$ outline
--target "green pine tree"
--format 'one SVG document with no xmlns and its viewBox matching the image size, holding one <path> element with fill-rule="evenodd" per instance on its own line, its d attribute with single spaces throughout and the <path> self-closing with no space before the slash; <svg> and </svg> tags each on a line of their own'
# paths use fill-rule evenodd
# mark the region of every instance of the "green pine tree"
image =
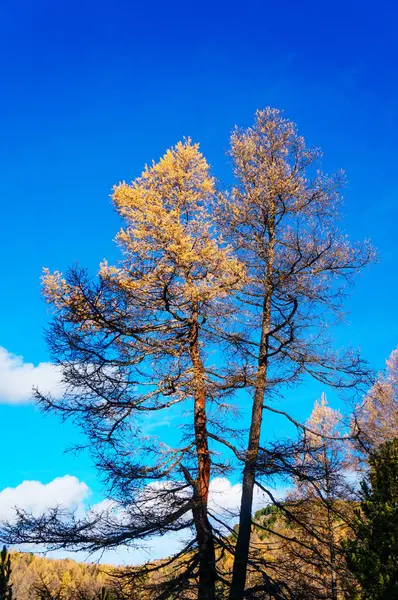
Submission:
<svg viewBox="0 0 398 600">
<path fill-rule="evenodd" d="M 11 560 L 10 555 L 7 551 L 6 547 L 4 545 L 0 555 L 0 600 L 13 600 L 12 589 L 12 584 L 10 583 L 11 577 Z"/>
<path fill-rule="evenodd" d="M 356 591 L 352 592 L 352 598 L 368 600 L 392 600 L 398 597 L 398 438 L 383 444 L 372 454 L 369 461 L 370 469 L 368 479 L 362 485 L 362 498 L 361 507 L 358 511 L 354 526 L 355 538 L 345 542 L 346 557 L 348 566 L 362 588 L 361 592 Z"/>
<path fill-rule="evenodd" d="M 110 596 L 105 587 L 102 587 L 100 595 L 100 600 L 110 600 Z"/>
</svg>

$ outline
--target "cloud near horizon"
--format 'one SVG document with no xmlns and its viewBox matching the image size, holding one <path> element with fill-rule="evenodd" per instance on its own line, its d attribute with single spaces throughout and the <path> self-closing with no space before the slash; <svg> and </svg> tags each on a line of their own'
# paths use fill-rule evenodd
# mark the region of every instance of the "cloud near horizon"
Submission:
<svg viewBox="0 0 398 600">
<path fill-rule="evenodd" d="M 87 505 L 91 492 L 87 485 L 74 476 L 64 475 L 44 484 L 39 481 L 25 481 L 13 488 L 9 487 L 0 491 L 0 520 L 12 520 L 15 513 L 15 507 L 30 511 L 37 517 L 51 507 L 58 506 L 63 508 L 76 510 L 82 517 L 85 512 L 97 512 L 117 509 L 113 501 L 106 499 L 92 506 Z M 106 552 L 96 557 L 85 552 L 73 552 L 61 551 L 51 552 L 50 556 L 58 558 L 67 556 L 76 560 L 91 561 L 97 558 L 100 562 L 114 564 L 137 564 L 151 560 L 163 558 L 179 550 L 183 544 L 186 532 L 180 533 L 168 533 L 163 536 L 155 536 L 146 542 L 142 542 L 139 547 L 132 549 L 124 547 Z M 236 522 L 240 504 L 241 488 L 241 483 L 232 484 L 226 477 L 217 477 L 211 481 L 209 493 L 209 508 L 212 513 L 224 517 L 231 526 Z M 268 501 L 262 492 L 257 488 L 255 489 L 253 511 L 264 506 Z M 279 498 L 282 493 L 272 490 Z"/>
<path fill-rule="evenodd" d="M 24 361 L 23 357 L 12 354 L 5 348 L 0 346 L 0 404 L 25 404 L 31 402 L 33 398 L 33 388 L 37 387 L 44 393 L 51 393 L 54 397 L 59 398 L 62 394 L 62 387 L 60 381 L 60 375 L 55 366 L 49 362 L 42 362 L 36 365 Z"/>
</svg>

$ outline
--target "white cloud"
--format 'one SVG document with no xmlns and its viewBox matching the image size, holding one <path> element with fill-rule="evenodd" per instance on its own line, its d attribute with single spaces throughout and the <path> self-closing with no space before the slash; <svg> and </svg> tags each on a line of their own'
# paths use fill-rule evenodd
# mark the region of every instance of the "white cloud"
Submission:
<svg viewBox="0 0 398 600">
<path fill-rule="evenodd" d="M 222 477 L 218 477 L 211 480 L 209 491 L 209 508 L 211 512 L 215 512 L 217 514 L 223 511 L 230 511 L 234 513 L 239 510 L 242 486 L 239 484 L 233 484 L 226 478 Z"/>
<path fill-rule="evenodd" d="M 36 481 L 25 481 L 14 488 L 6 488 L 0 491 L 0 521 L 13 519 L 16 507 L 30 511 L 36 516 L 45 513 L 48 508 L 56 506 L 67 509 L 75 509 L 80 516 L 97 514 L 109 511 L 123 518 L 123 510 L 115 501 L 105 499 L 90 507 L 88 501 L 91 491 L 85 483 L 70 475 L 56 478 L 47 484 Z M 56 558 L 67 557 L 83 561 L 97 561 L 116 565 L 141 564 L 148 561 L 167 557 L 181 549 L 190 537 L 190 532 L 170 532 L 162 536 L 155 536 L 149 540 L 139 542 L 133 549 L 125 546 L 101 553 L 55 551 L 48 554 Z M 218 477 L 211 480 L 209 494 L 209 510 L 229 526 L 233 526 L 237 522 L 241 498 L 241 483 L 232 484 L 226 477 Z M 269 499 L 257 486 L 254 491 L 253 512 L 269 503 Z M 168 483 L 152 483 L 147 488 L 150 497 L 155 491 L 157 487 L 164 488 Z M 272 489 L 272 493 L 279 498 L 283 495 L 284 490 Z M 33 551 L 44 551 L 44 548 L 28 547 Z M 149 499 L 149 503 L 154 501 Z"/>
<path fill-rule="evenodd" d="M 242 487 L 240 483 L 233 484 L 226 478 L 222 477 L 218 477 L 211 480 L 209 491 L 209 508 L 211 512 L 218 514 L 225 512 L 229 512 L 231 516 L 238 515 L 240 507 Z M 270 502 L 268 495 L 263 492 L 258 486 L 255 486 L 253 500 L 253 512 L 263 507 Z M 283 490 L 269 488 L 274 497 L 279 498 L 283 495 Z"/>
<path fill-rule="evenodd" d="M 67 475 L 53 479 L 47 484 L 32 480 L 24 481 L 19 485 L 13 488 L 9 487 L 0 491 L 0 521 L 13 521 L 16 506 L 29 512 L 38 517 L 52 507 L 57 507 L 76 510 L 79 516 L 100 514 L 108 511 L 113 512 L 122 516 L 124 510 L 118 506 L 116 502 L 106 498 L 90 507 L 87 502 L 91 492 L 90 488 L 83 482 L 79 481 L 75 476 Z M 124 565 L 139 564 L 149 561 L 166 557 L 178 551 L 184 543 L 184 534 L 172 532 L 162 536 L 155 536 L 151 540 L 138 542 L 137 547 L 131 548 L 124 546 L 104 552 L 89 553 L 84 551 L 56 551 L 46 552 L 44 547 L 28 544 L 17 547 L 21 550 L 45 553 L 48 557 L 59 558 L 71 558 L 78 561 L 99 562 L 106 564 Z"/>
<path fill-rule="evenodd" d="M 62 387 L 60 383 L 60 375 L 56 368 L 52 363 L 46 362 L 39 363 L 36 367 L 33 363 L 24 362 L 23 357 L 17 356 L 8 352 L 5 348 L 0 346 L 0 403 L 15 404 L 19 404 L 31 402 L 33 394 L 33 387 L 37 387 L 44 393 L 50 393 L 55 397 L 60 397 L 62 391 Z"/>
<path fill-rule="evenodd" d="M 57 506 L 62 508 L 82 510 L 84 501 L 88 498 L 90 491 L 87 485 L 73 476 L 65 475 L 66 476 L 56 478 L 47 484 L 32 480 L 23 482 L 15 488 L 10 487 L 3 489 L 0 493 L 0 520 L 12 520 L 15 513 L 15 507 L 31 511 L 33 515 L 38 516 L 44 513 L 48 508 Z"/>
</svg>

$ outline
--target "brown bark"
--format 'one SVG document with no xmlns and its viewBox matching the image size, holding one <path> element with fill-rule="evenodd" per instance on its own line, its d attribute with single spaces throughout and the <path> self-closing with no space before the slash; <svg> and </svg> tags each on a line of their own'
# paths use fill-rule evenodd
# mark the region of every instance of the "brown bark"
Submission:
<svg viewBox="0 0 398 600">
<path fill-rule="evenodd" d="M 331 573 L 331 600 L 338 600 L 338 588 L 336 570 L 336 554 L 334 532 L 333 527 L 332 504 L 330 489 L 330 477 L 327 454 L 326 451 L 326 446 L 324 446 L 324 461 L 326 472 L 325 471 L 326 479 L 326 496 L 327 514 L 327 518 L 329 554 Z"/>
<path fill-rule="evenodd" d="M 193 514 L 199 549 L 199 575 L 198 600 L 215 600 L 216 571 L 214 538 L 211 525 L 208 518 L 207 511 L 211 465 L 208 442 L 206 411 L 206 399 L 204 369 L 198 341 L 199 328 L 197 314 L 194 315 L 191 327 L 190 354 L 193 366 L 194 380 L 194 420 L 195 438 L 198 466 L 198 474 L 195 482 L 194 505 Z"/>
<path fill-rule="evenodd" d="M 263 397 L 264 397 L 266 382 L 266 364 L 259 365 L 256 389 L 252 411 L 252 417 L 246 463 L 244 468 L 238 537 L 236 545 L 231 588 L 230 600 L 241 600 L 244 594 L 250 545 L 253 496 L 255 477 L 256 465 L 258 453 L 262 418 Z"/>
<path fill-rule="evenodd" d="M 271 325 L 272 293 L 272 280 L 274 261 L 274 220 L 271 216 L 268 223 L 268 246 L 265 285 L 265 294 L 263 306 L 262 324 L 258 364 L 254 396 L 248 447 L 243 474 L 242 493 L 239 522 L 239 528 L 234 561 L 231 587 L 229 600 L 242 600 L 244 596 L 250 547 L 250 541 L 252 517 L 253 496 L 260 439 L 264 399 L 267 382 L 268 339 Z"/>
</svg>

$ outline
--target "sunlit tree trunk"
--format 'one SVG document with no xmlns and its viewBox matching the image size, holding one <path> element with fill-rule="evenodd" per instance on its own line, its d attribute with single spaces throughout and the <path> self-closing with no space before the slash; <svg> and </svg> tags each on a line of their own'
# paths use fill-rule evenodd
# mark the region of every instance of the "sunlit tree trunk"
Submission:
<svg viewBox="0 0 398 600">
<path fill-rule="evenodd" d="M 211 600 L 215 599 L 216 570 L 214 538 L 211 525 L 208 518 L 207 509 L 210 480 L 211 464 L 208 441 L 206 410 L 206 400 L 204 368 L 199 346 L 199 330 L 197 310 L 193 314 L 193 322 L 191 326 L 190 352 L 194 373 L 194 418 L 195 440 L 197 454 L 198 470 L 197 479 L 195 483 L 195 500 L 193 513 L 199 550 L 199 579 L 198 600 Z"/>
<path fill-rule="evenodd" d="M 259 451 L 267 453 L 267 449 L 261 447 L 260 438 L 264 410 L 274 411 L 264 400 L 269 391 L 283 385 L 298 384 L 304 376 L 310 375 L 326 384 L 342 387 L 355 385 L 366 377 L 366 370 L 359 356 L 350 352 L 339 354 L 332 350 L 327 335 L 328 325 L 340 314 L 345 282 L 373 257 L 373 251 L 368 244 L 353 247 L 337 228 L 339 189 L 344 179 L 340 173 L 333 177 L 325 176 L 313 168 L 321 155 L 319 149 L 308 149 L 293 123 L 284 118 L 278 110 L 268 108 L 257 112 L 254 125 L 245 130 L 235 129 L 231 138 L 231 152 L 236 182 L 231 191 L 223 196 L 219 222 L 224 234 L 245 266 L 247 274 L 244 287 L 236 294 L 247 320 L 228 340 L 242 356 L 250 374 L 249 383 L 253 390 L 253 397 L 248 442 L 244 455 L 242 497 L 230 595 L 230 600 L 244 599 L 248 564 L 255 565 L 250 560 L 250 539 L 254 487 L 263 475 L 259 466 Z M 279 583 L 271 581 L 267 574 L 268 566 L 264 564 L 258 571 L 264 582 L 264 593 L 277 594 Z"/>
<path fill-rule="evenodd" d="M 272 216 L 268 223 L 268 250 L 267 271 L 264 284 L 265 292 L 263 310 L 262 325 L 258 364 L 252 410 L 248 447 L 243 474 L 241 505 L 240 510 L 238 535 L 236 545 L 230 596 L 230 600 L 239 600 L 243 597 L 245 586 L 250 548 L 250 541 L 252 520 L 253 496 L 263 414 L 263 405 L 267 382 L 268 339 L 271 322 L 272 279 L 274 259 L 274 217 Z"/>
</svg>

